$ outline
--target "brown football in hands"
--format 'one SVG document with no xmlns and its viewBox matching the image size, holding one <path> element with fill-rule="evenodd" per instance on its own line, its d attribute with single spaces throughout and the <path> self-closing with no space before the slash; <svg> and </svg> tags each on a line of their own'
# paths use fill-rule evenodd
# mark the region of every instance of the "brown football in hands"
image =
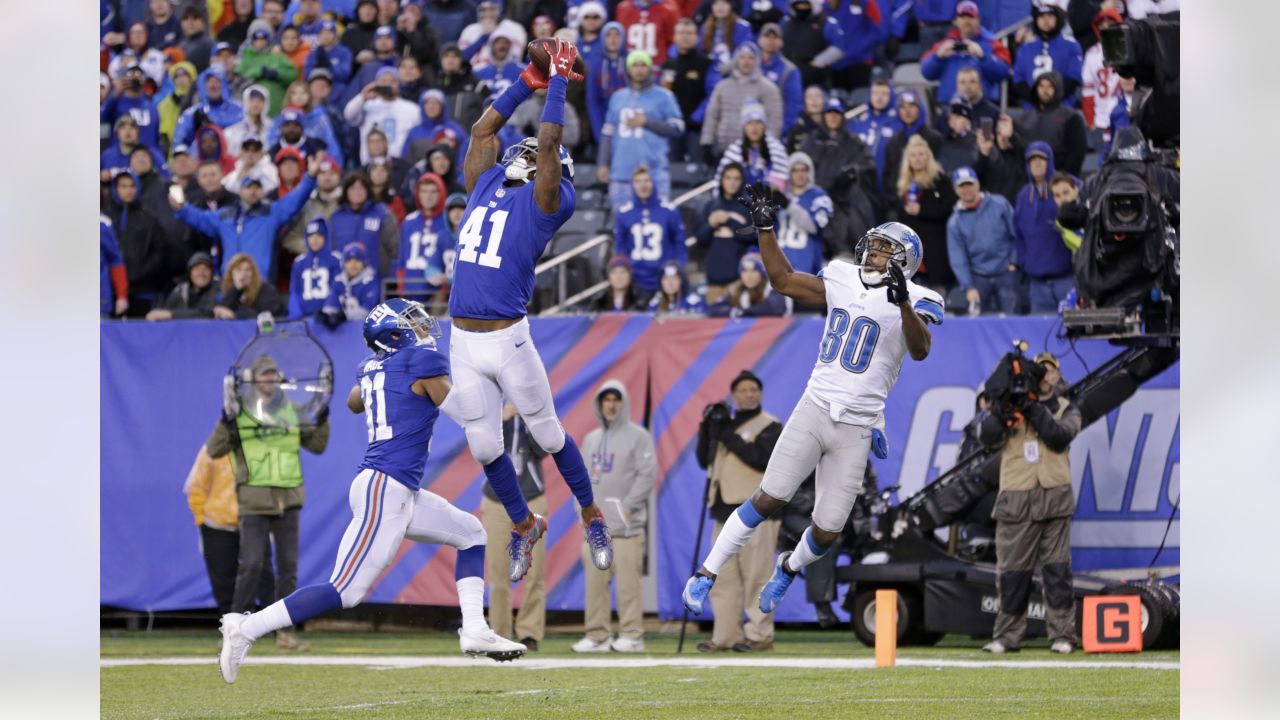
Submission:
<svg viewBox="0 0 1280 720">
<path fill-rule="evenodd" d="M 545 75 L 548 73 L 550 60 L 550 50 L 555 48 L 555 38 L 542 38 L 531 41 L 527 47 L 527 54 L 531 64 Z M 579 54 L 574 61 L 573 70 L 585 78 L 587 69 L 583 59 Z"/>
</svg>

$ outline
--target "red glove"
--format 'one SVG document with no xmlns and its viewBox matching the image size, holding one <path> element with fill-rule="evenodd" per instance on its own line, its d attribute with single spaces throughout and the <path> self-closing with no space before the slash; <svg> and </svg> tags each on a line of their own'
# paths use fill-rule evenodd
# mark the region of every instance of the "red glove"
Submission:
<svg viewBox="0 0 1280 720">
<path fill-rule="evenodd" d="M 548 87 L 548 78 L 530 62 L 521 73 L 519 78 L 532 90 L 544 89 Z"/>
<path fill-rule="evenodd" d="M 572 69 L 578 56 L 578 51 L 573 44 L 560 38 L 555 38 L 555 47 L 549 50 L 550 60 L 548 74 L 548 78 L 561 74 L 571 81 L 583 81 L 583 76 Z"/>
</svg>

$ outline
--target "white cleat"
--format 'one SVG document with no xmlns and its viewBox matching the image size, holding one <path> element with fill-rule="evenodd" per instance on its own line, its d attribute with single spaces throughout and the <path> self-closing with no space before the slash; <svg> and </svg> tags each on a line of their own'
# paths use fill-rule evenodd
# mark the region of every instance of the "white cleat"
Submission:
<svg viewBox="0 0 1280 720">
<path fill-rule="evenodd" d="M 611 640 L 607 638 L 602 641 L 595 641 L 588 637 L 583 637 L 571 646 L 571 651 L 578 653 L 606 653 L 610 652 L 612 648 L 612 644 Z"/>
<path fill-rule="evenodd" d="M 643 639 L 634 639 L 620 636 L 611 643 L 611 648 L 613 652 L 628 653 L 641 653 L 645 651 L 645 645 Z"/>
<path fill-rule="evenodd" d="M 522 644 L 506 639 L 498 635 L 488 628 L 478 632 L 468 632 L 459 628 L 460 647 L 463 653 L 474 657 L 485 656 L 499 662 L 510 661 L 524 655 L 527 651 L 527 647 Z"/>
<path fill-rule="evenodd" d="M 240 629 L 242 623 L 250 614 L 229 613 L 222 616 L 220 629 L 222 636 L 222 645 L 219 658 L 219 664 L 222 677 L 226 683 L 231 684 L 236 681 L 238 671 L 254 641 L 244 636 Z"/>
</svg>

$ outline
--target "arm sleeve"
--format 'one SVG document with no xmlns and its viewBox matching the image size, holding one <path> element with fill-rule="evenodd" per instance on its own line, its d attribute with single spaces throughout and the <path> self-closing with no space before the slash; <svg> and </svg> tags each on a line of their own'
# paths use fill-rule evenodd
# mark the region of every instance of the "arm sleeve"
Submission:
<svg viewBox="0 0 1280 720">
<path fill-rule="evenodd" d="M 228 455 L 233 449 L 233 439 L 230 424 L 225 422 L 219 421 L 215 426 L 210 436 L 206 442 L 205 448 L 210 458 L 219 458 Z"/>
<path fill-rule="evenodd" d="M 718 85 L 715 90 L 711 93 L 704 116 L 700 138 L 700 145 L 714 145 L 716 137 L 715 133 L 718 125 L 723 99 L 723 93 Z"/>
<path fill-rule="evenodd" d="M 197 210 L 188 205 L 184 205 L 184 207 L 178 210 L 175 215 L 179 219 L 196 230 L 206 235 L 215 237 L 219 235 L 218 210 Z"/>
<path fill-rule="evenodd" d="M 764 429 L 749 443 L 741 438 L 737 433 L 727 432 L 722 436 L 721 441 L 729 451 L 736 455 L 749 466 L 760 471 L 764 471 L 782 430 L 782 426 L 778 423 L 773 423 Z"/>
<path fill-rule="evenodd" d="M 599 166 L 609 167 L 611 165 L 613 153 L 613 136 L 610 134 L 601 134 L 599 138 L 598 163 Z"/>
<path fill-rule="evenodd" d="M 294 190 L 272 204 L 271 211 L 276 231 L 282 226 L 290 222 L 301 209 L 315 188 L 315 179 L 308 173 L 304 173 L 304 178 Z"/>
<path fill-rule="evenodd" d="M 363 95 L 358 92 L 346 105 L 343 110 L 343 117 L 349 125 L 358 127 L 361 123 L 363 118 L 363 109 L 364 99 Z"/>
<path fill-rule="evenodd" d="M 1025 417 L 1048 447 L 1055 452 L 1064 452 L 1081 428 L 1081 414 L 1078 408 L 1068 402 L 1068 408 L 1060 418 L 1055 418 L 1043 403 L 1036 402 L 1031 404 L 1025 412 Z"/>
<path fill-rule="evenodd" d="M 796 123 L 801 113 L 803 104 L 803 89 L 801 83 L 799 69 L 792 69 L 786 76 L 781 90 L 784 99 L 783 118 L 783 132 L 789 131 Z"/>
<path fill-rule="evenodd" d="M 944 38 L 927 51 L 921 60 L 920 69 L 922 76 L 926 79 L 936 81 L 940 79 L 942 74 L 944 62 L 935 54 L 942 42 L 950 42 L 951 40 Z"/>
<path fill-rule="evenodd" d="M 632 249 L 630 238 L 629 226 L 625 221 L 622 213 L 618 213 L 615 224 L 614 243 L 614 254 L 630 257 Z"/>
</svg>

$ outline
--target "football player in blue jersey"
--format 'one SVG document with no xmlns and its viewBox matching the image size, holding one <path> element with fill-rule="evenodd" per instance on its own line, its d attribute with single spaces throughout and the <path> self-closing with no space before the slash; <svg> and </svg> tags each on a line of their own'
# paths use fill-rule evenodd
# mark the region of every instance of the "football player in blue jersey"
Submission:
<svg viewBox="0 0 1280 720">
<path fill-rule="evenodd" d="M 238 669 L 254 642 L 265 634 L 341 608 L 359 605 L 394 557 L 403 540 L 448 545 L 458 548 L 455 575 L 463 622 L 459 633 L 461 650 L 468 655 L 484 655 L 502 662 L 524 655 L 527 646 L 500 637 L 490 629 L 484 617 L 483 581 L 486 535 L 480 520 L 419 486 L 429 451 L 434 423 L 442 410 L 456 419 L 457 392 L 451 389 L 448 362 L 434 340 L 440 334 L 435 322 L 420 303 L 396 298 L 374 307 L 364 322 L 364 338 L 374 353 L 360 363 L 347 406 L 353 413 L 365 413 L 369 446 L 349 490 L 349 502 L 353 515 L 339 546 L 335 568 L 328 582 L 304 587 L 256 613 L 225 614 L 221 622 L 222 644 L 219 663 L 224 682 L 235 683 Z"/>
<path fill-rule="evenodd" d="M 572 215 L 576 202 L 572 159 L 561 144 L 568 81 L 583 79 L 572 69 L 578 53 L 573 44 L 558 38 L 545 44 L 549 57 L 546 75 L 531 63 L 474 124 L 463 168 L 469 198 L 458 233 L 453 284 L 448 304 L 454 325 L 450 345 L 450 360 L 459 398 L 458 409 L 469 447 L 514 524 L 509 550 L 511 583 L 517 582 L 528 572 L 534 545 L 546 531 L 546 519 L 529 512 L 511 459 L 505 454 L 501 428 L 504 399 L 513 403 L 537 444 L 550 454 L 579 504 L 594 564 L 603 571 L 612 565 L 612 543 L 602 511 L 595 504 L 589 475 L 575 441 L 566 434 L 556 414 L 547 373 L 532 341 L 526 312 L 535 284 L 535 265 L 555 231 Z M 508 148 L 498 164 L 498 133 L 519 105 L 541 87 L 548 90 L 537 138 L 527 138 Z"/>
</svg>

